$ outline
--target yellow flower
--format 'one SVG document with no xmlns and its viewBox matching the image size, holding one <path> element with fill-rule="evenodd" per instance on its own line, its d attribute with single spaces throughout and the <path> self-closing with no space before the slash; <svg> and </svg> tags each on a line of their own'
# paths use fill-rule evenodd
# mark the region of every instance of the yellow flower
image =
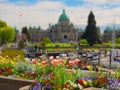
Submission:
<svg viewBox="0 0 120 90">
<path fill-rule="evenodd" d="M 83 81 L 83 84 L 86 85 L 87 85 L 87 83 L 84 79 Z"/>
<path fill-rule="evenodd" d="M 93 66 L 91 65 L 85 67 L 88 67 L 86 68 L 92 71 L 93 70 Z"/>
</svg>

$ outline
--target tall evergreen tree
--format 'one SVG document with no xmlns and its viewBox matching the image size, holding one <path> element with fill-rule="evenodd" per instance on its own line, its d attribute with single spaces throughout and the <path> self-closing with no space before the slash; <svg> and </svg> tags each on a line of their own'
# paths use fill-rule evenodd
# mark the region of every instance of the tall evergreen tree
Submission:
<svg viewBox="0 0 120 90">
<path fill-rule="evenodd" d="M 81 38 L 84 39 L 86 39 L 87 40 L 89 45 L 93 45 L 93 44 L 101 42 L 100 41 L 100 33 L 97 27 L 96 28 L 96 23 L 94 15 L 92 11 L 91 11 L 88 17 L 88 23 L 87 21 L 88 24 L 86 28 L 84 33 L 83 34 Z"/>
<path fill-rule="evenodd" d="M 26 26 L 22 28 L 22 34 L 25 34 L 26 35 L 28 40 L 30 40 L 31 39 L 30 34 Z"/>
</svg>

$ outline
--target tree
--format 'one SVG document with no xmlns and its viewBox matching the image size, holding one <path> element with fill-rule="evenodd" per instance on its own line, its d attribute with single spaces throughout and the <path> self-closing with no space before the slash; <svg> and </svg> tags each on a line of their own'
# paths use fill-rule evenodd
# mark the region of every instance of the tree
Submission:
<svg viewBox="0 0 120 90">
<path fill-rule="evenodd" d="M 94 15 L 92 11 L 91 11 L 88 17 L 88 25 L 86 27 L 85 31 L 82 36 L 81 38 L 84 39 L 86 39 L 89 45 L 92 45 L 96 43 L 100 43 L 100 33 L 97 27 L 96 28 L 96 23 Z"/>
<path fill-rule="evenodd" d="M 51 43 L 51 40 L 47 37 L 45 37 L 45 39 L 44 37 L 42 41 L 45 43 Z"/>
<path fill-rule="evenodd" d="M 21 49 L 23 49 L 25 46 L 24 40 L 20 40 L 18 44 L 18 48 Z"/>
<path fill-rule="evenodd" d="M 80 42 L 81 45 L 87 45 L 88 43 L 86 39 L 81 39 Z"/>
<path fill-rule="evenodd" d="M 4 21 L 0 20 L 0 40 L 1 44 L 4 44 L 8 42 L 12 42 L 13 41 L 15 36 L 15 32 L 13 27 L 7 26 L 7 25 Z"/>
<path fill-rule="evenodd" d="M 22 34 L 25 34 L 26 35 L 28 40 L 30 40 L 31 39 L 30 34 L 28 31 L 27 27 L 26 26 L 22 28 Z"/>
<path fill-rule="evenodd" d="M 120 38 L 116 38 L 115 41 L 117 44 L 120 44 Z"/>
</svg>

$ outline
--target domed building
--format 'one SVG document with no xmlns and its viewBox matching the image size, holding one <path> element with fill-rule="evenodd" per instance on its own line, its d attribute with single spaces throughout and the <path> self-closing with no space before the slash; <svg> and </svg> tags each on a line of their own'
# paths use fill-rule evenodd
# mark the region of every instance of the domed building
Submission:
<svg viewBox="0 0 120 90">
<path fill-rule="evenodd" d="M 59 22 L 54 25 L 49 24 L 49 26 L 47 30 L 42 30 L 40 27 L 39 29 L 35 28 L 29 28 L 29 30 L 31 37 L 31 41 L 34 42 L 38 42 L 44 38 L 44 37 L 48 37 L 50 38 L 52 42 L 65 42 L 69 43 L 70 42 L 74 42 L 78 41 L 79 29 L 75 27 L 71 22 L 70 24 L 70 20 L 65 11 L 64 9 L 62 13 L 59 17 L 58 21 Z"/>
<path fill-rule="evenodd" d="M 49 24 L 49 28 L 47 29 L 46 36 L 50 38 L 53 42 L 66 42 L 77 41 L 78 37 L 77 39 L 78 35 L 78 28 L 74 28 L 76 27 L 71 23 L 70 24 L 70 20 L 65 11 L 64 9 L 62 13 L 59 17 L 58 21 L 59 22 L 54 25 Z"/>
</svg>

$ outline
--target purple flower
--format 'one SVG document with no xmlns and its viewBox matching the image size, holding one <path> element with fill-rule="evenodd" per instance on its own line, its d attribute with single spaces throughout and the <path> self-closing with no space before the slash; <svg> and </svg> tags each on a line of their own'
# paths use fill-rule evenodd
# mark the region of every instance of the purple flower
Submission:
<svg viewBox="0 0 120 90">
<path fill-rule="evenodd" d="M 85 77 L 84 80 L 87 81 L 90 79 L 87 77 Z"/>
<path fill-rule="evenodd" d="M 37 86 L 33 86 L 33 90 L 41 90 L 42 86 L 42 84 L 40 84 L 40 82 L 35 83 L 37 84 Z"/>
<path fill-rule="evenodd" d="M 106 85 L 108 89 L 108 86 L 110 90 L 115 90 L 113 89 L 117 90 L 116 89 L 119 83 L 119 80 L 117 80 L 112 78 L 108 78 L 109 82 L 109 85 Z"/>
<path fill-rule="evenodd" d="M 90 78 L 93 82 L 96 78 L 94 76 L 91 76 Z"/>
<path fill-rule="evenodd" d="M 46 90 L 49 90 L 53 87 L 51 85 L 47 85 L 46 88 Z"/>
</svg>

